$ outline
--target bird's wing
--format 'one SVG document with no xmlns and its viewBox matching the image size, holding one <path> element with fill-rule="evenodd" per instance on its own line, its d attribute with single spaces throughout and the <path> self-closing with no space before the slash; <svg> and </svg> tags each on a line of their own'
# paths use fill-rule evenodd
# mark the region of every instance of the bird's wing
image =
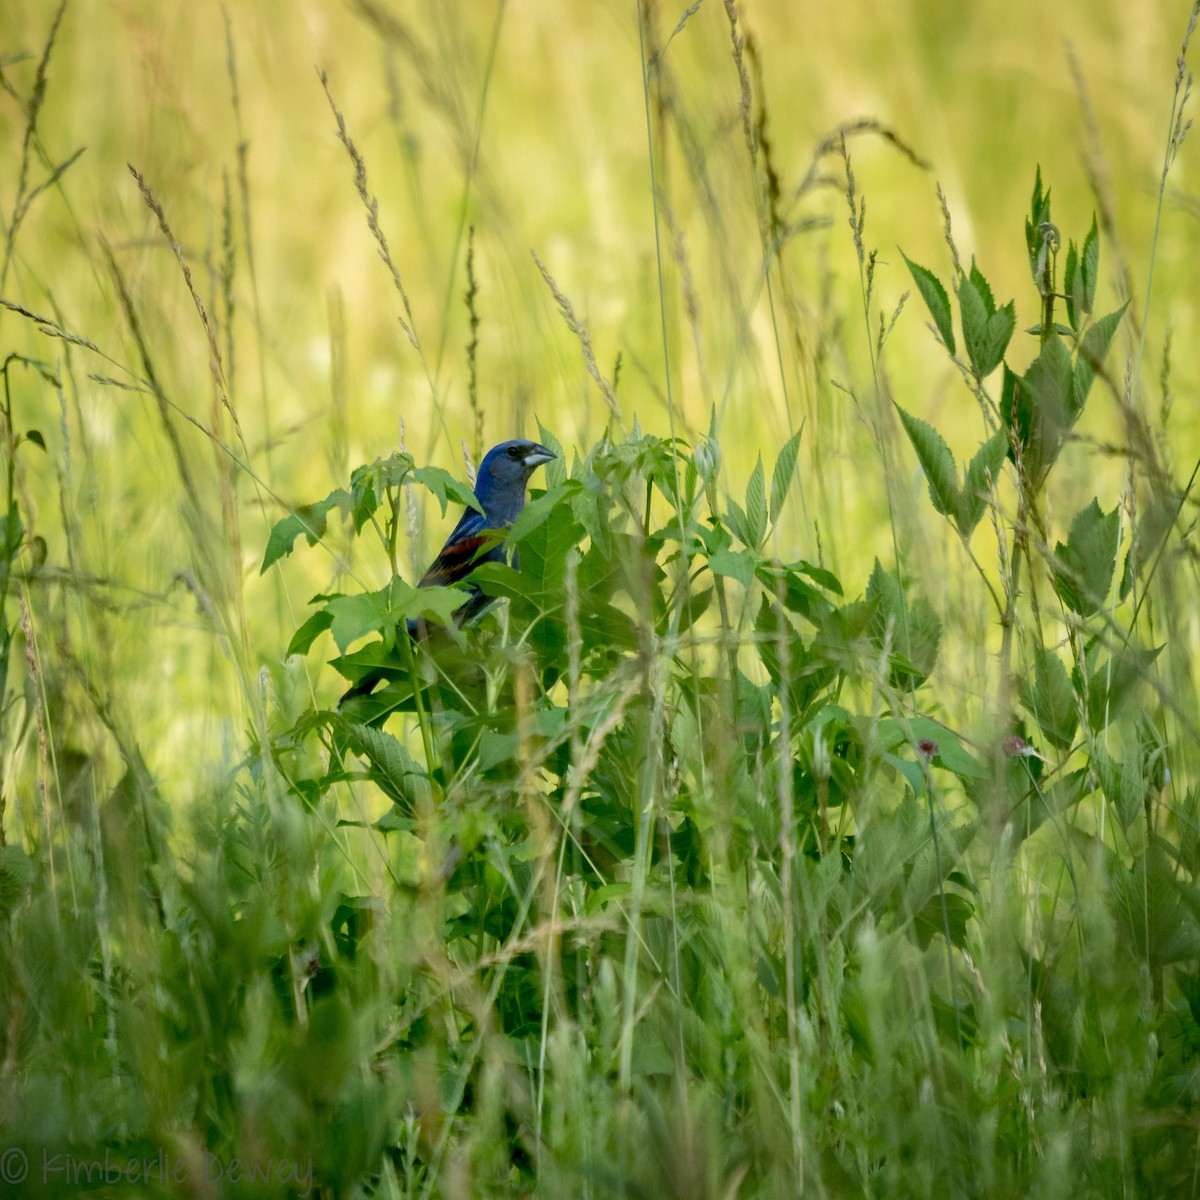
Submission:
<svg viewBox="0 0 1200 1200">
<path fill-rule="evenodd" d="M 496 548 L 494 533 L 483 514 L 469 510 L 460 521 L 435 559 L 419 582 L 418 586 L 447 586 L 463 580 L 490 550 Z"/>
</svg>

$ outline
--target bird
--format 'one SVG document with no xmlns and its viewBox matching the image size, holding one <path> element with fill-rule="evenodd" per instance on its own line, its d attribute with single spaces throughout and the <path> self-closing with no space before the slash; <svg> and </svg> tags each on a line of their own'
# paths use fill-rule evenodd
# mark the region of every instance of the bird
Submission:
<svg viewBox="0 0 1200 1200">
<path fill-rule="evenodd" d="M 417 587 L 448 586 L 464 581 L 476 567 L 484 563 L 504 560 L 504 547 L 493 534 L 511 526 L 524 508 L 528 481 L 536 468 L 557 458 L 555 453 L 540 443 L 523 439 L 513 439 L 494 446 L 482 459 L 475 482 L 474 494 L 481 510 L 467 508 L 435 558 L 419 581 Z M 467 584 L 468 600 L 455 613 L 457 625 L 464 625 L 480 614 L 492 601 L 477 585 Z M 368 673 L 343 695 L 340 703 L 352 697 L 368 694 L 387 675 L 377 669 Z M 423 638 L 428 628 L 422 618 L 407 622 L 408 633 L 415 639 Z M 513 566 L 519 566 L 514 552 Z"/>
</svg>

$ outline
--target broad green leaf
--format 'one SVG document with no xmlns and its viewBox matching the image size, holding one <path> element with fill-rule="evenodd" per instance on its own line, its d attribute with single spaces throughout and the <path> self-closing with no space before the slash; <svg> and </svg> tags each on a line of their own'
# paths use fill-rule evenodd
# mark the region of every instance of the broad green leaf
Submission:
<svg viewBox="0 0 1200 1200">
<path fill-rule="evenodd" d="M 1101 658 L 1101 646 L 1098 641 L 1091 644 L 1085 656 L 1085 667 L 1087 674 L 1088 721 L 1094 733 L 1102 730 L 1142 693 L 1142 686 L 1149 676 L 1152 664 L 1161 652 L 1162 646 L 1147 650 L 1131 644 L 1126 646 L 1108 658 Z"/>
<path fill-rule="evenodd" d="M 314 545 L 325 533 L 328 512 L 335 502 L 335 493 L 323 500 L 314 504 L 301 506 L 275 524 L 270 533 L 260 573 L 264 572 L 277 561 L 292 552 L 296 538 L 303 534 L 307 537 L 309 545 Z"/>
<path fill-rule="evenodd" d="M 990 493 L 989 486 L 989 475 L 993 484 L 998 481 L 1001 469 L 1009 451 L 1008 431 L 1001 427 L 978 450 L 968 466 L 964 488 L 960 494 L 960 503 L 957 516 L 957 525 L 960 533 L 964 538 L 969 536 L 984 514 Z"/>
<path fill-rule="evenodd" d="M 941 624 L 932 607 L 923 597 L 909 604 L 899 578 L 884 570 L 877 558 L 868 583 L 866 598 L 875 606 L 872 621 L 872 637 L 881 648 L 889 637 L 892 650 L 892 680 L 899 686 L 917 686 L 926 679 L 935 665 L 940 643 Z"/>
<path fill-rule="evenodd" d="M 1094 498 L 1074 519 L 1066 544 L 1059 542 L 1055 548 L 1056 563 L 1053 568 L 1053 581 L 1056 592 L 1066 607 L 1085 617 L 1093 614 L 1102 606 L 1107 597 L 1114 573 L 1119 537 L 1119 514 L 1117 508 L 1105 515 Z"/>
<path fill-rule="evenodd" d="M 1134 757 L 1123 764 L 1112 759 L 1101 742 L 1097 741 L 1091 751 L 1091 765 L 1099 779 L 1102 791 L 1116 812 L 1123 827 L 1127 828 L 1142 815 L 1149 785 L 1138 758 Z"/>
<path fill-rule="evenodd" d="M 753 540 L 748 543 L 752 549 L 759 550 L 765 537 L 767 522 L 767 506 L 765 492 L 765 478 L 761 452 L 748 483 L 746 495 L 746 514 L 748 530 Z"/>
<path fill-rule="evenodd" d="M 405 482 L 413 468 L 413 460 L 410 454 L 398 451 L 384 459 L 379 459 L 358 468 L 352 473 L 349 493 L 342 493 L 342 507 L 350 513 L 356 532 L 361 531 L 377 510 L 389 490 Z M 430 471 L 437 469 L 425 468 Z"/>
<path fill-rule="evenodd" d="M 306 654 L 312 644 L 321 633 L 330 628 L 333 618 L 327 608 L 322 608 L 305 621 L 293 636 L 286 650 L 286 656 Z"/>
<path fill-rule="evenodd" d="M 582 490 L 582 485 L 576 481 L 566 481 L 558 486 L 554 487 L 527 503 L 515 521 L 508 536 L 508 540 L 512 545 L 520 544 L 536 529 L 549 519 L 556 509 L 562 506 L 562 515 L 568 520 L 573 521 L 573 514 L 568 503 L 569 499 Z"/>
<path fill-rule="evenodd" d="M 957 470 L 952 453 L 943 438 L 932 426 L 897 406 L 901 421 L 916 451 L 927 481 L 931 500 L 936 511 L 953 519 L 959 507 L 959 495 L 957 485 Z"/>
<path fill-rule="evenodd" d="M 1025 448 L 1026 473 L 1036 483 L 1040 483 L 1056 459 L 1075 415 L 1072 405 L 1073 368 L 1069 352 L 1059 337 L 1052 337 L 1043 344 L 1039 355 L 1030 366 L 1022 381 L 1022 390 L 1028 397 L 1031 421 L 1029 441 Z"/>
<path fill-rule="evenodd" d="M 750 588 L 754 579 L 756 562 L 755 557 L 751 551 L 747 549 L 735 552 L 726 550 L 709 557 L 709 567 L 714 574 L 734 578 L 746 589 Z"/>
<path fill-rule="evenodd" d="M 978 350 L 985 340 L 987 324 L 990 313 L 978 286 L 969 275 L 963 275 L 958 282 L 957 289 L 963 338 L 969 360 L 975 367 Z"/>
<path fill-rule="evenodd" d="M 0 846 L 0 919 L 6 918 L 19 904 L 25 892 L 32 883 L 35 873 L 33 861 L 17 845 Z"/>
<path fill-rule="evenodd" d="M 1111 883 L 1114 907 L 1136 954 L 1154 968 L 1200 956 L 1200 930 L 1189 906 L 1184 905 L 1181 894 L 1185 889 L 1195 893 L 1194 887 L 1178 879 L 1170 862 L 1158 844 L 1154 843 L 1128 869 L 1114 856 L 1112 860 Z"/>
<path fill-rule="evenodd" d="M 554 488 L 567 480 L 567 468 L 566 457 L 561 444 L 555 436 L 537 419 L 537 426 L 539 433 L 539 441 L 556 455 L 556 458 L 544 466 L 545 476 L 549 487 Z"/>
<path fill-rule="evenodd" d="M 411 481 L 424 485 L 438 500 L 442 515 L 446 513 L 449 500 L 482 513 L 482 507 L 469 485 L 442 469 L 432 465 L 411 470 Z"/>
<path fill-rule="evenodd" d="M 739 540 L 752 549 L 757 550 L 758 546 L 754 536 L 752 527 L 747 515 L 738 503 L 734 499 L 729 499 L 726 517 L 727 523 Z"/>
<path fill-rule="evenodd" d="M 1075 695 L 1067 669 L 1053 651 L 1038 647 L 1033 653 L 1033 677 L 1022 680 L 1019 689 L 1021 701 L 1048 740 L 1057 748 L 1066 749 L 1071 746 L 1078 723 Z"/>
<path fill-rule="evenodd" d="M 395 619 L 388 602 L 388 588 L 376 592 L 334 597 L 327 602 L 326 610 L 330 618 L 329 628 L 340 651 L 344 653 L 352 642 L 370 633 L 382 631 L 389 623 L 395 624 Z M 395 588 L 412 593 L 417 591 L 401 581 L 395 581 Z"/>
<path fill-rule="evenodd" d="M 913 262 L 901 251 L 918 290 L 925 302 L 940 336 L 951 354 L 955 353 L 955 341 L 953 333 L 951 311 L 947 292 L 938 278 L 928 269 Z"/>
<path fill-rule="evenodd" d="M 1124 600 L 1132 587 L 1135 577 L 1140 576 L 1158 555 L 1163 544 L 1180 512 L 1183 501 L 1181 496 L 1164 495 L 1152 497 L 1149 504 L 1145 505 L 1135 527 L 1123 568 L 1119 593 L 1120 600 Z"/>
<path fill-rule="evenodd" d="M 428 774 L 396 737 L 389 733 L 358 722 L 342 721 L 342 726 L 352 749 L 369 763 L 369 776 L 405 815 L 412 815 L 418 796 L 428 793 Z"/>
<path fill-rule="evenodd" d="M 772 524 L 777 523 L 794 475 L 799 446 L 803 428 L 791 436 L 781 450 L 776 460 L 771 483 L 770 514 Z"/>
<path fill-rule="evenodd" d="M 992 291 L 981 271 L 979 269 L 973 256 L 971 266 L 967 276 L 974 287 L 983 303 L 988 318 L 996 313 L 996 307 Z"/>
<path fill-rule="evenodd" d="M 976 376 L 982 380 L 1000 365 L 1015 327 L 1015 307 L 1011 301 L 997 311 L 990 287 L 973 260 L 970 273 L 961 278 L 958 285 L 958 293 L 964 340 L 970 362 Z"/>
<path fill-rule="evenodd" d="M 1130 301 L 1126 301 L 1119 309 L 1094 322 L 1085 332 L 1081 340 L 1075 363 L 1071 397 L 1072 410 L 1071 421 L 1075 420 L 1082 411 L 1091 388 L 1096 370 L 1103 364 L 1122 317 Z"/>
</svg>

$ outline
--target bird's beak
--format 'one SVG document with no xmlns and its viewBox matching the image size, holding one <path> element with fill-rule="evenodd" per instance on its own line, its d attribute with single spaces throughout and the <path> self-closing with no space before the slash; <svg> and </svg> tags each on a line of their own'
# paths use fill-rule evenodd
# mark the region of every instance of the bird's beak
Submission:
<svg viewBox="0 0 1200 1200">
<path fill-rule="evenodd" d="M 535 444 L 526 454 L 523 460 L 525 466 L 531 470 L 542 464 L 555 459 L 557 455 L 541 444 Z"/>
</svg>

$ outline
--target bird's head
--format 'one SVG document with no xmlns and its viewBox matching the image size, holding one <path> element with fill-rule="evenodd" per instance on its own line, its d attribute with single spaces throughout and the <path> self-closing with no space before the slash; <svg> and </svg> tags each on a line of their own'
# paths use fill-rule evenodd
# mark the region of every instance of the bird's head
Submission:
<svg viewBox="0 0 1200 1200">
<path fill-rule="evenodd" d="M 514 519 L 524 503 L 526 484 L 533 471 L 539 466 L 554 459 L 556 455 L 545 446 L 529 440 L 517 439 L 501 443 L 490 450 L 481 461 L 476 480 L 475 493 L 489 516 L 509 522 Z"/>
</svg>

